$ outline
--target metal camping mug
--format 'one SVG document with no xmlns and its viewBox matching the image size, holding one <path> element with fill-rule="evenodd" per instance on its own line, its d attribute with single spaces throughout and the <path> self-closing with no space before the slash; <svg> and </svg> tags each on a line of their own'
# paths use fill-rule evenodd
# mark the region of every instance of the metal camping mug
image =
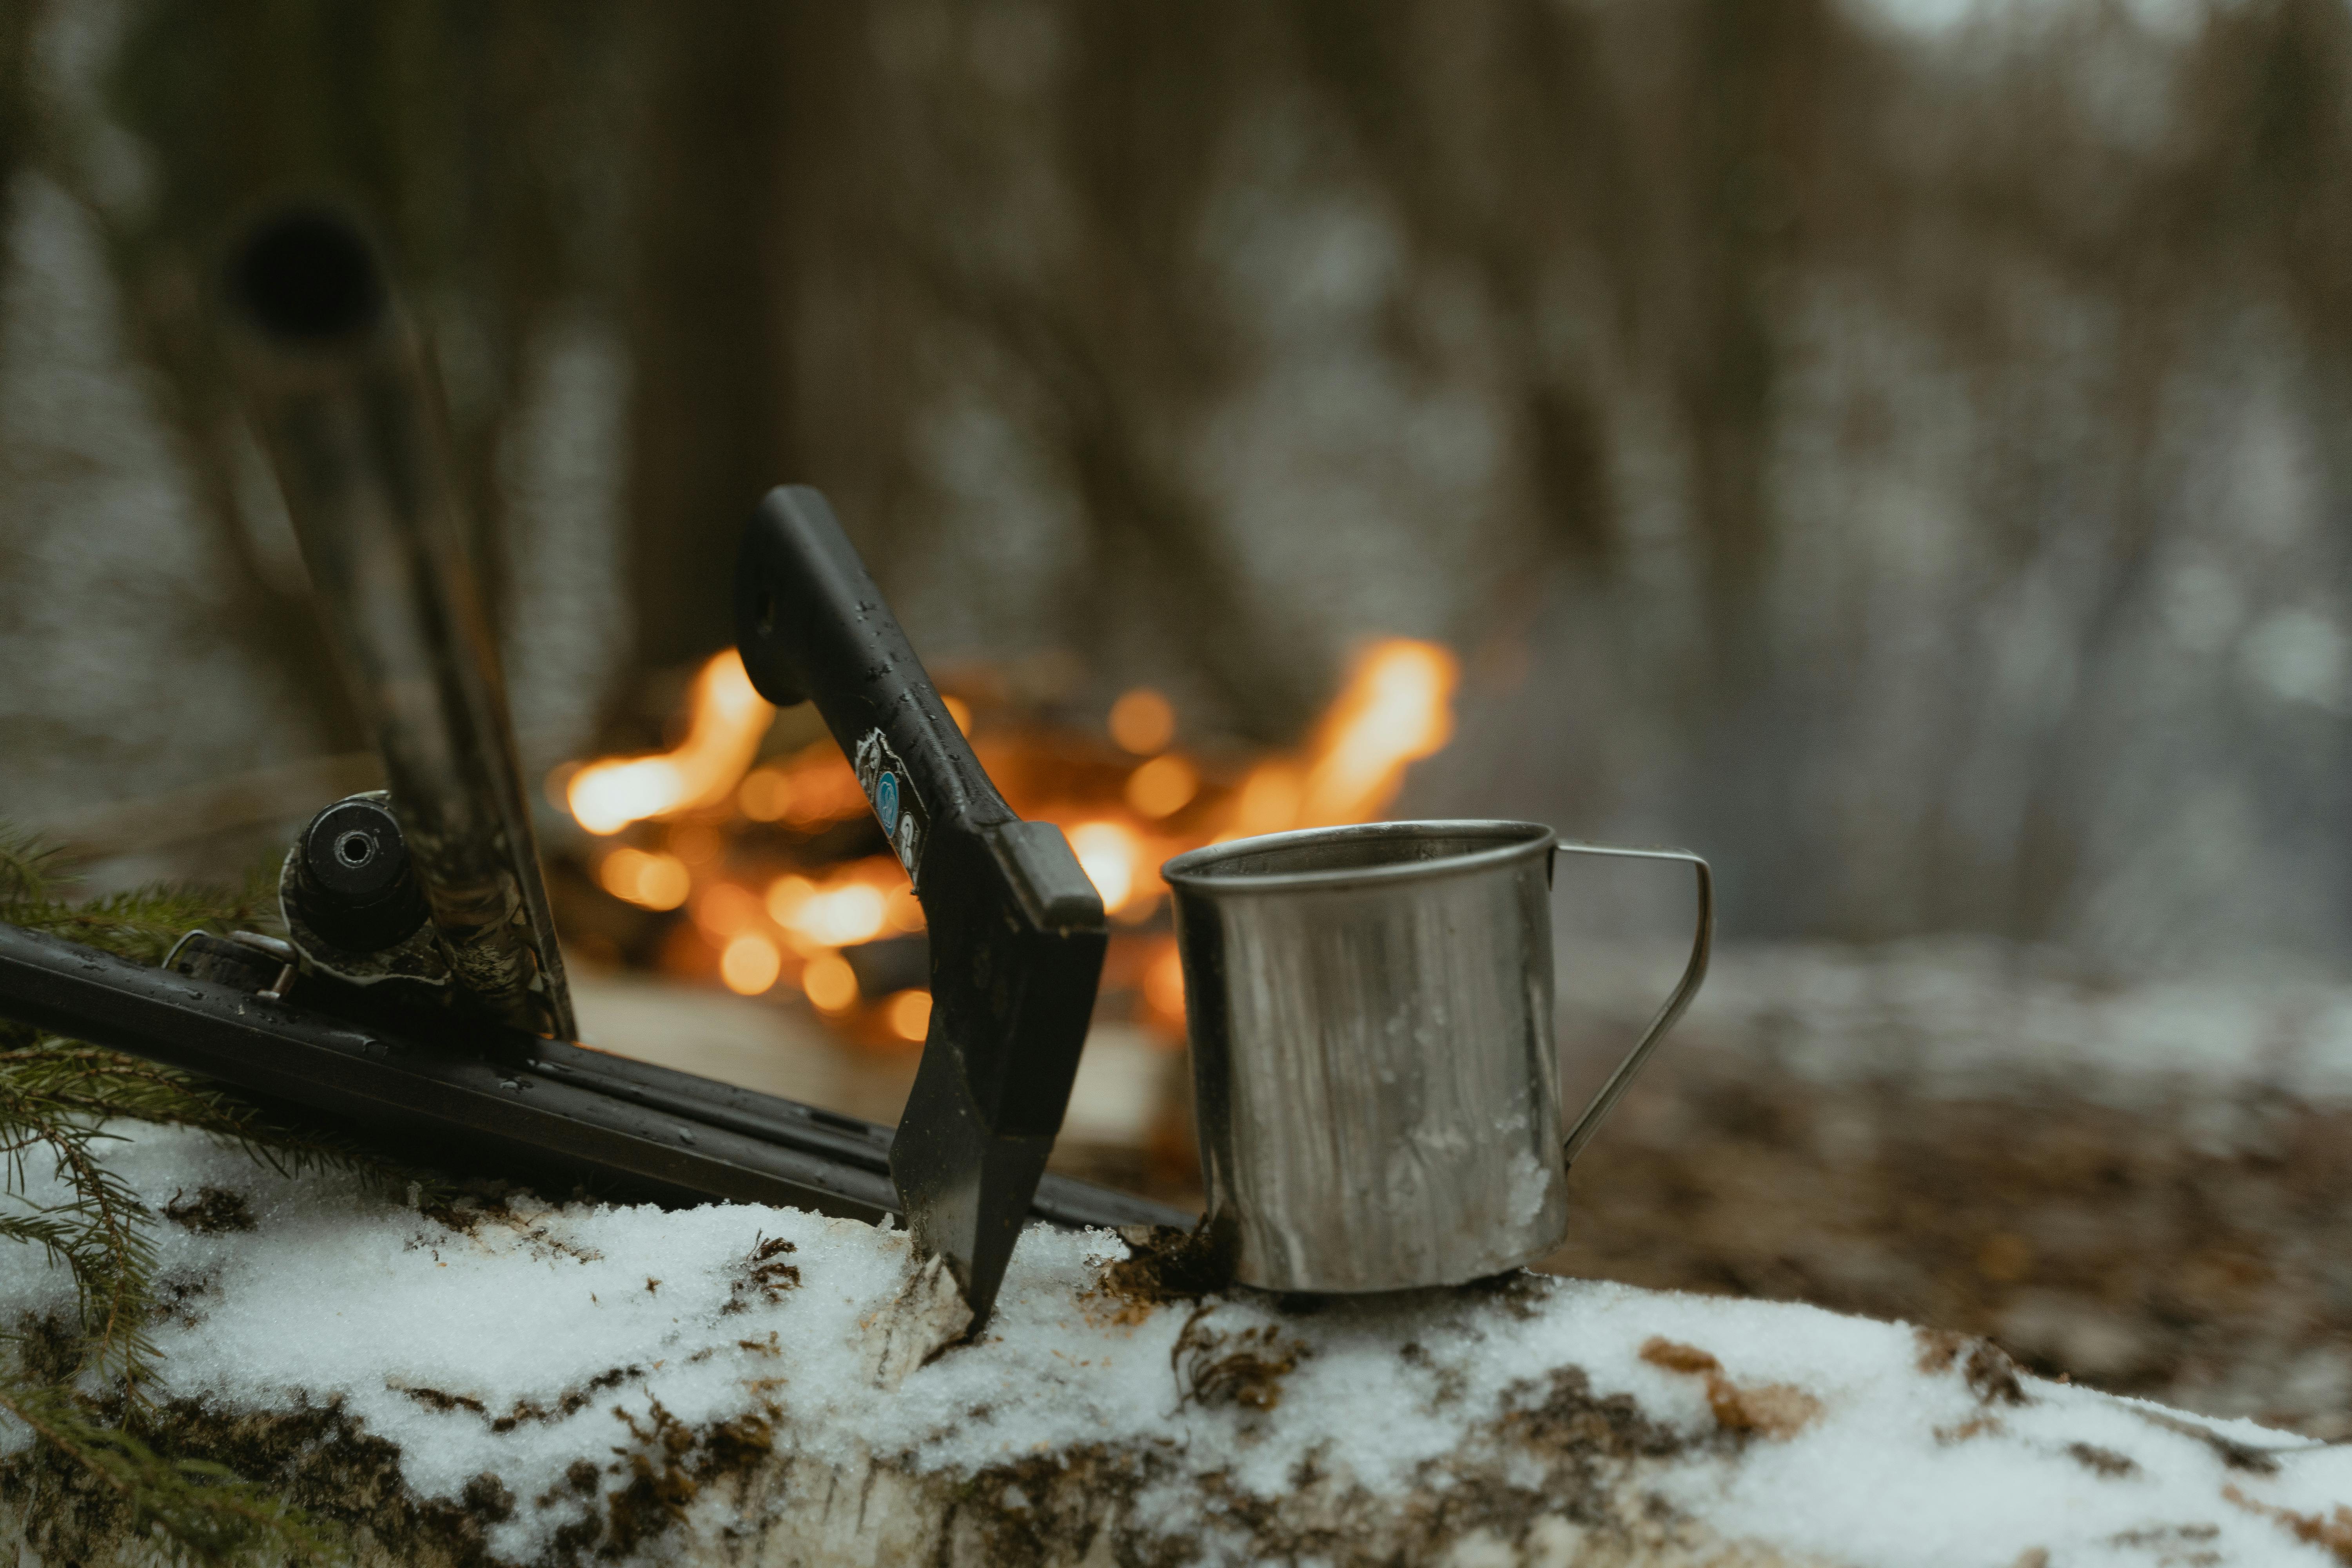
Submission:
<svg viewBox="0 0 2352 1568">
<path fill-rule="evenodd" d="M 1287 832 L 1207 847 L 1167 862 L 1182 964 L 1209 1213 L 1241 1282 L 1271 1289 L 1345 1294 L 1458 1283 L 1526 1265 L 1555 1248 L 1567 1233 L 1565 1173 L 1701 985 L 1713 935 L 1711 872 L 1690 851 L 1563 843 L 1544 825 L 1500 821 L 1421 821 Z M 1697 919 L 1693 952 L 1678 986 L 1563 1139 L 1555 1037 L 1549 884 L 1557 853 L 1687 862 L 1697 873 Z"/>
</svg>

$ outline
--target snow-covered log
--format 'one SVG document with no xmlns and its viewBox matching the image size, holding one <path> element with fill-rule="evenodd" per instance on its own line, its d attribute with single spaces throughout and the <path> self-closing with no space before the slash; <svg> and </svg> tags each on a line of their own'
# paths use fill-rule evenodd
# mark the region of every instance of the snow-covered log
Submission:
<svg viewBox="0 0 2352 1568">
<path fill-rule="evenodd" d="M 333 1179 L 282 1180 L 193 1134 L 131 1128 L 115 1163 L 161 1212 L 168 1285 L 166 1436 L 352 1524 L 367 1563 L 645 1561 L 777 1564 L 1318 1563 L 2013 1564 L 2311 1563 L 2352 1557 L 2352 1451 L 2022 1376 L 1986 1342 L 1816 1310 L 1525 1276 L 1456 1290 L 1336 1302 L 1191 1291 L 1183 1248 L 1035 1230 L 1024 1237 L 988 1331 L 961 1344 L 961 1307 L 937 1275 L 910 1268 L 905 1235 L 783 1209 L 553 1207 L 526 1197 L 423 1213 Z M 20 1435 L 0 1469 L 0 1534 L 28 1559 L 59 1563 L 143 1561 L 125 1519 Z M 65 1280 L 27 1248 L 0 1256 L 0 1293 L 11 1321 L 36 1325 L 71 1311 Z"/>
</svg>

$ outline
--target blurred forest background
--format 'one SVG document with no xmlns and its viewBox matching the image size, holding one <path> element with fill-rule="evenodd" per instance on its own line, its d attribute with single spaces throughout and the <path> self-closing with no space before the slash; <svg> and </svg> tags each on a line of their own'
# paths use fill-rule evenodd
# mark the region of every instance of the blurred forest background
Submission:
<svg viewBox="0 0 2352 1568">
<path fill-rule="evenodd" d="M 733 540 L 755 498 L 786 479 L 824 488 L 935 671 L 961 671 L 1069 742 L 1111 805 L 1138 760 L 1100 737 L 1115 698 L 1157 687 L 1203 769 L 1298 748 L 1370 637 L 1429 638 L 1462 656 L 1452 743 L 1411 770 L 1394 815 L 1528 816 L 1582 837 L 1690 843 L 1719 867 L 1726 947 L 1699 1006 L 1573 1175 L 1575 1230 L 1553 1267 L 1654 1284 L 1783 1297 L 1990 1333 L 2037 1370 L 2352 1438 L 2352 10 L 2340 0 L 1015 0 L 320 5 L 289 0 L 11 0 L 0 16 L 0 814 L 96 853 L 95 881 L 246 868 L 372 770 L 328 660 L 284 510 L 222 374 L 214 277 L 224 239 L 265 203 L 324 190 L 371 215 L 438 363 L 529 768 L 663 743 L 693 671 L 725 642 Z M 597 1039 L 887 1121 L 910 1072 L 923 970 L 821 986 L 726 972 L 677 888 L 629 916 L 671 947 L 666 981 L 581 963 Z M 1179 1020 L 1143 971 L 1143 1012 L 1098 1014 L 1057 1159 L 1195 1200 Z M 1561 908 L 1570 1080 L 1622 1047 L 1679 963 L 1680 887 L 1630 881 Z M 567 909 L 628 912 L 601 850 L 551 806 L 543 824 Z M 1148 899 L 1126 942 L 1173 957 Z"/>
<path fill-rule="evenodd" d="M 1056 1 L 318 5 L 196 0 L 18 0 L 0 12 L 0 134 L 9 237 L 0 331 L 0 801 L 30 822 L 360 744 L 326 664 L 282 512 L 218 375 L 208 274 L 226 228 L 274 194 L 339 190 L 375 215 L 437 353 L 530 751 L 541 762 L 630 737 L 727 635 L 721 592 L 749 501 L 787 477 L 825 488 L 929 657 L 1028 671 L 1036 700 L 1095 716 L 1139 680 L 1170 692 L 1189 734 L 1269 745 L 1296 738 L 1367 634 L 1436 637 L 1465 657 L 1459 738 L 1413 775 L 1407 807 L 1542 817 L 1586 837 L 1676 837 L 1717 857 L 1732 935 L 1872 939 L 1955 930 L 2057 943 L 2125 970 L 2250 963 L 2335 973 L 2352 947 L 2345 539 L 2352 325 L 2352 16 L 2337 0 L 1945 5 L 1865 0 L 1289 0 L 1106 6 Z"/>
</svg>

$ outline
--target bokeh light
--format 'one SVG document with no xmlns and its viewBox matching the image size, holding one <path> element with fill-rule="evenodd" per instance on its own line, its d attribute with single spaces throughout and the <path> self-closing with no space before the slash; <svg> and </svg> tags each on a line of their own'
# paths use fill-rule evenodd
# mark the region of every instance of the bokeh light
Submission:
<svg viewBox="0 0 2352 1568">
<path fill-rule="evenodd" d="M 764 992 L 775 984 L 782 964 L 776 944 L 762 935 L 746 934 L 730 939 L 721 953 L 719 971 L 724 984 L 738 994 L 751 995 Z"/>
<path fill-rule="evenodd" d="M 855 1004 L 860 992 L 856 974 L 850 964 L 836 952 L 823 952 L 811 959 L 802 973 L 802 988 L 813 1005 L 828 1013 L 844 1011 Z"/>
<path fill-rule="evenodd" d="M 686 902 L 692 887 L 691 874 L 685 863 L 674 856 L 622 847 L 606 855 L 596 868 L 599 884 L 616 897 L 652 910 L 674 910 Z"/>
<path fill-rule="evenodd" d="M 1174 738 L 1176 721 L 1173 708 L 1165 697 L 1151 688 L 1137 688 L 1123 694 L 1114 704 L 1108 715 L 1108 726 L 1113 739 L 1124 749 L 1140 755 L 1149 755 L 1165 749 Z"/>
<path fill-rule="evenodd" d="M 902 1039 L 916 1042 L 925 1039 L 932 1007 L 931 996 L 927 991 L 911 989 L 897 993 L 890 998 L 886 1010 L 887 1021 L 891 1031 Z"/>
</svg>

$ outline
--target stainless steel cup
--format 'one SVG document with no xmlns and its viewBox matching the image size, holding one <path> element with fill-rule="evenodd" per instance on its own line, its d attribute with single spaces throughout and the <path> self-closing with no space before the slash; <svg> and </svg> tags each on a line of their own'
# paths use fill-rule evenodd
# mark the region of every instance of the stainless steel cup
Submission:
<svg viewBox="0 0 2352 1568">
<path fill-rule="evenodd" d="M 1565 1172 L 1703 982 L 1712 934 L 1712 881 L 1705 860 L 1686 851 L 1567 844 L 1540 824 L 1430 820 L 1307 830 L 1212 845 L 1167 862 L 1185 982 L 1199 1130 L 1213 1226 L 1225 1234 L 1241 1282 L 1286 1291 L 1360 1292 L 1455 1283 L 1523 1266 L 1558 1247 L 1567 1229 Z M 1555 1037 L 1549 903 L 1552 865 L 1559 852 L 1683 861 L 1696 868 L 1698 911 L 1693 954 L 1676 990 L 1562 1140 Z"/>
</svg>

